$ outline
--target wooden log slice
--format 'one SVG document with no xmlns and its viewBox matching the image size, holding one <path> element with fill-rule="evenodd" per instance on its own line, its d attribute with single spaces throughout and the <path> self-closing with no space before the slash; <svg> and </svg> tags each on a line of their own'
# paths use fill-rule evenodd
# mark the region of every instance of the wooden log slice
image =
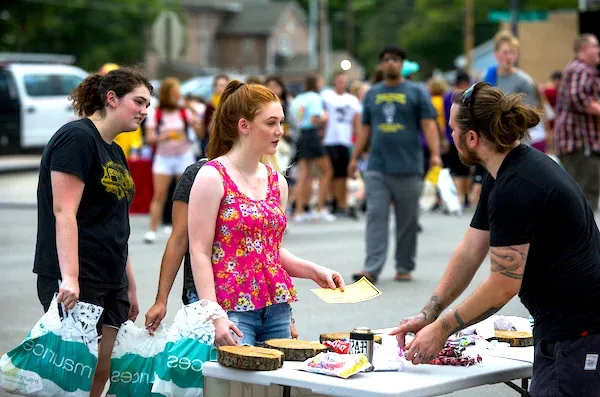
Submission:
<svg viewBox="0 0 600 397">
<path fill-rule="evenodd" d="M 329 333 L 321 334 L 320 337 L 320 342 L 322 343 L 325 341 L 333 341 L 338 340 L 349 339 L 350 337 L 350 332 L 338 332 L 334 333 Z M 381 344 L 382 340 L 381 336 L 377 335 L 374 335 L 374 341 L 377 343 Z"/>
<path fill-rule="evenodd" d="M 530 332 L 508 331 L 504 331 L 496 330 L 494 339 L 496 339 L 500 342 L 508 342 L 511 347 L 520 347 L 533 346 L 533 336 Z"/>
<path fill-rule="evenodd" d="M 276 349 L 284 353 L 285 361 L 304 361 L 315 356 L 320 353 L 329 350 L 326 346 L 316 342 L 306 341 L 294 339 L 273 339 L 265 342 L 265 347 Z"/>
<path fill-rule="evenodd" d="M 218 355 L 217 359 L 220 364 L 224 366 L 240 369 L 260 371 L 266 371 L 275 370 L 282 367 L 284 360 L 284 354 L 279 350 L 249 346 L 222 346 L 218 348 Z"/>
</svg>

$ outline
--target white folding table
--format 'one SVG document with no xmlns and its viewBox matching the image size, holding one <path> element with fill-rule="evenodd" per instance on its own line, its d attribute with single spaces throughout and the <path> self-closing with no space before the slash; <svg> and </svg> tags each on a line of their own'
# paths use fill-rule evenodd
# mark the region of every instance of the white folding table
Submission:
<svg viewBox="0 0 600 397">
<path fill-rule="evenodd" d="M 501 351 L 482 351 L 472 347 L 483 356 L 482 364 L 466 367 L 427 365 L 414 365 L 408 362 L 403 372 L 377 372 L 360 373 L 346 379 L 305 372 L 298 369 L 303 363 L 286 361 L 281 369 L 273 371 L 250 371 L 227 368 L 216 362 L 204 363 L 203 374 L 205 378 L 204 397 L 313 397 L 332 396 L 355 397 L 414 397 L 439 395 L 486 384 L 505 383 L 523 396 L 527 396 L 528 380 L 532 374 L 534 352 L 532 347 L 525 348 L 511 348 Z M 374 331 L 382 336 L 384 346 L 396 343 L 395 338 L 387 335 L 392 328 Z M 521 388 L 510 381 L 521 379 Z"/>
</svg>

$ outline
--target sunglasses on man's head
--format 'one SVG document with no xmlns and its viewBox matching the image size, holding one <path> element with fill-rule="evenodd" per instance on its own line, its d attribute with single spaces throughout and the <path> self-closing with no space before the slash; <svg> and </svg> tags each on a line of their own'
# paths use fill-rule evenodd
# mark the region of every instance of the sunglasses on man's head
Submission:
<svg viewBox="0 0 600 397">
<path fill-rule="evenodd" d="M 474 84 L 464 91 L 461 103 L 462 105 L 466 106 L 469 110 L 473 123 L 476 124 L 476 118 L 473 111 L 473 103 L 474 105 L 476 91 L 485 86 L 489 86 L 489 84 L 485 82 L 479 82 Z"/>
</svg>

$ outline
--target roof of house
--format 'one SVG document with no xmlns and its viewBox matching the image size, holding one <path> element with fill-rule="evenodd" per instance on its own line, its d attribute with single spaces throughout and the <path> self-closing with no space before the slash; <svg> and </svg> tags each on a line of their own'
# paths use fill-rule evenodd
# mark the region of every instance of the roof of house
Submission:
<svg viewBox="0 0 600 397">
<path fill-rule="evenodd" d="M 277 23 L 284 11 L 290 7 L 294 7 L 300 14 L 300 19 L 305 20 L 304 12 L 294 1 L 284 2 L 248 1 L 243 7 L 243 11 L 234 14 L 224 20 L 219 29 L 217 34 L 221 36 L 226 35 L 260 35 L 262 36 L 271 34 Z"/>
</svg>

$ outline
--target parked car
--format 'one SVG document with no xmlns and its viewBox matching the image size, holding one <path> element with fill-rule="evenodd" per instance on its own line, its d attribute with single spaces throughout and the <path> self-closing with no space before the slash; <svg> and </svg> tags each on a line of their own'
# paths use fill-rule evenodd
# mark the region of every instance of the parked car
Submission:
<svg viewBox="0 0 600 397">
<path fill-rule="evenodd" d="M 201 98 L 206 101 L 210 100 L 213 92 L 213 82 L 215 75 L 208 76 L 203 76 L 193 77 L 183 82 L 182 82 L 180 90 L 181 90 L 181 94 L 185 96 L 188 95 Z M 248 76 L 244 75 L 232 74 L 226 74 L 231 80 L 238 80 L 245 82 Z"/>
<path fill-rule="evenodd" d="M 48 63 L 32 63 L 14 62 L 10 61 L 0 64 L 0 154 L 7 154 L 41 150 L 47 143 L 53 134 L 64 124 L 77 118 L 67 97 L 71 92 L 88 74 L 85 70 L 75 66 L 62 64 Z"/>
</svg>

